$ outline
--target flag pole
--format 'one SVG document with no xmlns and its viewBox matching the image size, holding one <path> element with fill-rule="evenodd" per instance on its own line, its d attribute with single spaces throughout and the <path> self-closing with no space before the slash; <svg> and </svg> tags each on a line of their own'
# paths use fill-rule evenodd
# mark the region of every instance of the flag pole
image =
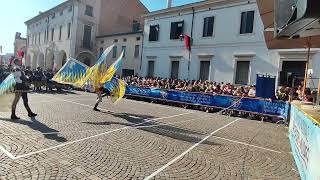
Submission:
<svg viewBox="0 0 320 180">
<path fill-rule="evenodd" d="M 307 44 L 308 49 L 307 56 L 307 60 L 305 68 L 305 73 L 303 85 L 303 91 L 302 95 L 303 99 L 305 97 L 305 93 L 308 79 L 308 75 L 309 63 L 310 57 L 311 41 L 311 37 L 308 37 Z"/>
</svg>

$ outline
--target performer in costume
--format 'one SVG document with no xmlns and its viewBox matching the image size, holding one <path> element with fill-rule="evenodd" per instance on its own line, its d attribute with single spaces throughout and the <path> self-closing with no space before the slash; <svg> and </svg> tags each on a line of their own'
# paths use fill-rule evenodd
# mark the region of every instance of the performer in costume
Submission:
<svg viewBox="0 0 320 180">
<path fill-rule="evenodd" d="M 105 60 L 107 56 L 112 50 L 114 45 L 108 47 L 105 51 L 97 61 L 97 62 L 93 67 L 89 67 L 78 61 L 74 59 L 69 59 L 62 69 L 60 69 L 58 73 L 53 77 L 53 80 L 59 83 L 64 84 L 68 84 L 82 89 L 88 80 L 93 85 L 92 92 L 96 92 L 98 99 L 94 108 L 95 111 L 99 111 L 97 107 L 102 100 L 103 95 L 102 91 L 105 89 L 109 92 L 111 99 L 112 103 L 116 103 L 123 98 L 125 90 L 125 83 L 123 80 L 115 78 L 114 76 L 116 72 L 121 66 L 123 55 L 123 51 L 119 58 L 107 69 L 104 65 Z"/>
<path fill-rule="evenodd" d="M 23 102 L 23 103 L 28 113 L 29 118 L 30 117 L 34 117 L 38 115 L 34 113 L 33 113 L 29 106 L 28 101 L 28 97 L 27 93 L 29 90 L 29 88 L 27 84 L 28 83 L 28 79 L 26 77 L 24 73 L 20 68 L 21 67 L 16 67 L 15 70 L 14 75 L 16 83 L 15 90 L 15 96 L 12 105 L 11 119 L 14 120 L 20 119 L 20 118 L 16 116 L 16 106 L 22 96 Z"/>
</svg>

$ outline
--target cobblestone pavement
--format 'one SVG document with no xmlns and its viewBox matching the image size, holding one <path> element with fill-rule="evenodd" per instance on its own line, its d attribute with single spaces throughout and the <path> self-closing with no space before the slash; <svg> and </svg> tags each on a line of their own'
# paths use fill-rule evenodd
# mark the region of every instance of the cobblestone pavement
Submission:
<svg viewBox="0 0 320 180">
<path fill-rule="evenodd" d="M 94 94 L 79 92 L 69 92 L 64 94 L 31 94 L 29 99 L 32 109 L 40 115 L 33 119 L 28 118 L 21 101 L 18 107 L 17 114 L 23 119 L 16 121 L 9 120 L 10 113 L 0 113 L 0 179 L 90 179 L 94 180 L 103 179 L 300 179 L 290 151 L 286 128 L 277 126 L 273 124 L 241 119 L 166 106 L 128 100 L 124 100 L 114 106 L 105 98 L 100 107 L 103 112 L 95 112 L 91 109 L 96 99 Z"/>
</svg>

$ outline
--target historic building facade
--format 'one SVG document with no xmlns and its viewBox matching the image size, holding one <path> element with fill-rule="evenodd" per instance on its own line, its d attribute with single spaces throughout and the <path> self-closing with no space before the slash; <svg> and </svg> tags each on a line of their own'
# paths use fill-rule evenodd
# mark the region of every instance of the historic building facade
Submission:
<svg viewBox="0 0 320 180">
<path fill-rule="evenodd" d="M 266 45 L 264 34 L 264 26 L 261 19 L 257 5 L 255 0 L 208 0 L 201 2 L 175 7 L 149 13 L 145 17 L 144 38 L 144 42 L 142 62 L 142 76 L 149 76 L 169 78 L 190 79 L 198 80 L 198 79 L 239 84 L 255 84 L 257 74 L 265 74 L 272 75 L 277 77 L 278 84 L 288 84 L 288 77 L 293 74 L 296 76 L 303 77 L 307 53 L 307 49 L 281 49 L 269 50 Z M 318 49 L 311 49 L 311 67 L 320 67 L 320 54 Z M 184 39 L 184 35 L 191 37 L 191 50 L 186 48 Z M 315 77 L 320 77 L 320 68 L 315 68 L 313 71 Z"/>
<path fill-rule="evenodd" d="M 115 32 L 120 33 L 126 32 L 132 28 L 132 22 L 139 22 L 144 23 L 141 20 L 141 15 L 146 12 L 145 7 L 137 0 L 133 0 L 128 3 L 132 6 L 132 10 L 124 12 L 121 12 L 127 4 L 125 0 L 69 0 L 45 12 L 41 13 L 37 16 L 24 23 L 27 25 L 27 52 L 25 64 L 33 69 L 37 67 L 53 69 L 58 69 L 62 67 L 68 57 L 73 57 L 88 65 L 93 65 L 97 57 L 96 37 L 103 35 L 110 34 Z"/>
</svg>

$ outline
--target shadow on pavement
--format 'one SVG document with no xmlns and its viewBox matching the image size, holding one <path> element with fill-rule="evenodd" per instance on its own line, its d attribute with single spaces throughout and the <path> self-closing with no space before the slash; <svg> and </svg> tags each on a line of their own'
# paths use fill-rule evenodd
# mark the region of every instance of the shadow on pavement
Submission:
<svg viewBox="0 0 320 180">
<path fill-rule="evenodd" d="M 129 122 L 127 123 L 113 122 L 81 122 L 83 123 L 95 125 L 109 125 L 116 124 L 125 126 L 140 127 L 136 129 L 145 131 L 163 136 L 169 137 L 174 139 L 191 143 L 196 143 L 202 140 L 203 139 L 195 136 L 202 136 L 206 134 L 199 133 L 188 129 L 177 127 L 173 125 L 161 125 L 162 123 L 156 121 L 152 121 L 146 122 L 148 120 L 153 118 L 155 117 L 150 116 L 133 114 L 125 113 L 114 113 L 101 111 L 101 113 L 103 113 L 111 115 L 115 117 L 124 119 Z M 219 144 L 208 141 L 206 141 L 202 143 L 204 144 L 211 145 L 221 145 Z M 137 126 L 136 125 L 136 124 L 141 124 Z"/>
<path fill-rule="evenodd" d="M 19 120 L 15 120 L 0 118 L 0 120 L 23 125 L 27 126 L 34 130 L 41 132 L 39 133 L 60 132 L 56 130 L 51 128 L 37 120 L 36 118 L 31 118 L 31 121 L 21 119 Z M 44 137 L 48 139 L 54 140 L 58 142 L 65 142 L 68 140 L 63 137 L 60 137 L 59 134 L 44 134 Z"/>
</svg>

